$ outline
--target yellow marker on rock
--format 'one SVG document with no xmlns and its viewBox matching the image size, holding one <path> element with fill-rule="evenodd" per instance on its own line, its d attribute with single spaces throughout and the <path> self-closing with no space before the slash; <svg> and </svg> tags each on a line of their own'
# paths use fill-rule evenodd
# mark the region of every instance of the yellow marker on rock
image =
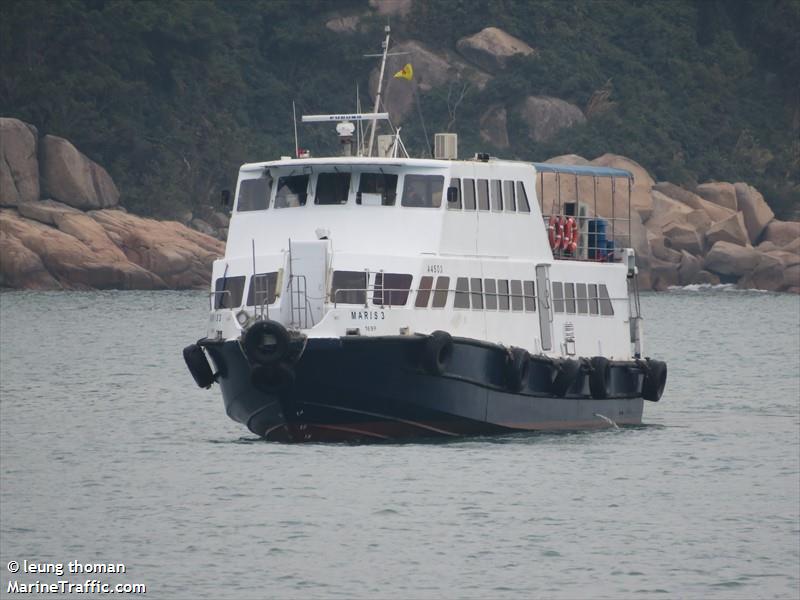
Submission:
<svg viewBox="0 0 800 600">
<path fill-rule="evenodd" d="M 413 77 L 413 69 L 411 63 L 405 65 L 402 69 L 394 74 L 394 78 L 402 78 L 410 81 Z"/>
</svg>

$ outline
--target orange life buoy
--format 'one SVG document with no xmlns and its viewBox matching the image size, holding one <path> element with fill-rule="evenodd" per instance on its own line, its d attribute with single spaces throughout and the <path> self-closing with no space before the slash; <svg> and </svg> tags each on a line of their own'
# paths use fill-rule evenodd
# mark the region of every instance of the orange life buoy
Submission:
<svg viewBox="0 0 800 600">
<path fill-rule="evenodd" d="M 579 233 L 577 225 L 573 217 L 569 217 L 565 220 L 563 238 L 561 242 L 561 248 L 566 251 L 573 253 L 577 250 L 577 245 Z"/>
<path fill-rule="evenodd" d="M 548 229 L 548 236 L 551 249 L 555 250 L 559 248 L 562 242 L 564 231 L 562 220 L 559 216 L 551 215 L 549 220 Z"/>
</svg>

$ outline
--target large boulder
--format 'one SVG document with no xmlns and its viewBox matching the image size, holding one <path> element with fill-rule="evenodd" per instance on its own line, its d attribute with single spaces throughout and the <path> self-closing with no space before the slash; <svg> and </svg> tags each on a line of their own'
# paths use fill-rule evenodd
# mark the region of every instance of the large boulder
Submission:
<svg viewBox="0 0 800 600">
<path fill-rule="evenodd" d="M 652 205 L 651 193 L 654 182 L 653 178 L 643 166 L 630 158 L 621 155 L 606 153 L 592 160 L 591 164 L 596 166 L 616 168 L 628 171 L 634 176 L 631 189 L 631 209 L 638 211 L 642 216 L 645 221 L 648 213 L 651 209 Z M 627 185 L 625 180 L 616 179 L 616 193 L 623 197 L 627 205 Z"/>
<path fill-rule="evenodd" d="M 47 199 L 39 201 L 21 204 L 17 209 L 21 216 L 34 220 L 47 225 L 56 226 L 56 216 L 66 212 L 82 214 L 79 210 L 54 200 Z"/>
<path fill-rule="evenodd" d="M 782 288 L 795 293 L 800 293 L 800 263 L 784 268 L 783 275 L 783 281 Z"/>
<path fill-rule="evenodd" d="M 718 275 L 705 270 L 700 270 L 693 278 L 690 283 L 692 284 L 707 285 L 719 285 L 721 281 Z"/>
<path fill-rule="evenodd" d="M 360 17 L 357 15 L 351 15 L 347 16 L 337 16 L 330 19 L 325 23 L 325 27 L 330 30 L 337 33 L 351 34 L 357 32 L 360 21 Z"/>
<path fill-rule="evenodd" d="M 688 215 L 692 213 L 693 209 L 678 201 L 671 198 L 656 190 L 653 190 L 650 195 L 651 201 L 650 217 L 645 221 L 645 226 L 651 231 L 655 233 L 661 233 L 666 226 L 675 223 L 683 224 L 688 223 Z"/>
<path fill-rule="evenodd" d="M 796 221 L 781 221 L 773 218 L 766 227 L 763 235 L 763 239 L 774 244 L 779 247 L 786 246 L 800 238 L 800 222 Z"/>
<path fill-rule="evenodd" d="M 537 53 L 534 49 L 523 41 L 496 27 L 488 27 L 473 35 L 462 38 L 457 42 L 456 46 L 460 54 L 470 61 L 487 71 L 492 72 L 505 68 L 510 57 L 519 55 L 528 56 Z"/>
<path fill-rule="evenodd" d="M 708 201 L 734 211 L 738 211 L 736 192 L 733 184 L 726 182 L 708 182 L 697 186 L 696 190 L 698 195 Z"/>
<path fill-rule="evenodd" d="M 497 148 L 504 149 L 510 146 L 507 125 L 507 109 L 501 104 L 496 104 L 491 106 L 485 111 L 480 120 L 480 136 L 482 140 Z"/>
<path fill-rule="evenodd" d="M 686 214 L 686 220 L 691 226 L 695 228 L 702 238 L 704 238 L 711 227 L 713 223 L 708 215 L 704 210 L 695 209 Z"/>
<path fill-rule="evenodd" d="M 738 286 L 744 288 L 774 291 L 780 290 L 783 286 L 784 274 L 784 268 L 782 263 L 778 258 L 762 254 L 758 263 L 754 269 L 739 280 Z"/>
<path fill-rule="evenodd" d="M 13 207 L 25 202 L 30 202 L 38 200 L 40 195 L 39 176 L 39 168 L 37 158 L 37 137 L 34 128 L 17 119 L 9 118 L 0 118 L 0 206 Z"/>
<path fill-rule="evenodd" d="M 706 239 L 708 246 L 712 246 L 718 241 L 724 241 L 734 243 L 743 246 L 749 245 L 749 240 L 742 213 L 735 213 L 726 219 L 713 224 L 706 233 Z"/>
<path fill-rule="evenodd" d="M 669 223 L 663 230 L 666 245 L 678 251 L 685 251 L 694 255 L 698 255 L 702 253 L 703 247 L 703 243 L 698 233 L 691 225 L 682 223 Z"/>
<path fill-rule="evenodd" d="M 19 244 L 38 257 L 50 276 L 51 287 L 74 289 L 157 289 L 165 287 L 164 282 L 152 273 L 126 259 L 118 250 L 114 257 L 110 257 L 100 246 L 92 247 L 70 234 L 29 219 L 24 218 L 10 211 L 1 211 L 0 216 L 0 228 L 10 237 L 15 238 L 15 245 Z M 16 287 L 40 287 L 45 280 L 39 272 L 29 273 L 20 272 L 13 264 L 9 274 L 3 261 L 3 280 L 14 280 Z M 94 232 L 85 232 L 84 238 L 91 237 Z"/>
<path fill-rule="evenodd" d="M 96 209 L 116 206 L 119 201 L 119 192 L 110 176 L 104 168 L 90 160 L 80 152 L 68 140 L 47 134 L 41 141 L 41 168 L 43 191 L 44 195 L 74 207 L 82 209 Z"/>
<path fill-rule="evenodd" d="M 659 291 L 664 291 L 671 287 L 680 285 L 679 273 L 677 264 L 663 261 L 656 258 L 651 258 L 650 267 L 651 267 L 652 289 Z"/>
<path fill-rule="evenodd" d="M 61 285 L 47 270 L 38 255 L 23 244 L 21 240 L 3 227 L 4 211 L 0 211 L 0 287 L 5 287 L 29 289 L 60 289 Z"/>
<path fill-rule="evenodd" d="M 677 264 L 681 263 L 682 252 L 667 246 L 665 242 L 665 238 L 661 236 L 652 236 L 649 241 L 651 254 L 654 257 L 662 261 Z"/>
<path fill-rule="evenodd" d="M 552 139 L 560 130 L 579 124 L 585 123 L 586 119 L 579 107 L 561 99 L 547 96 L 528 96 L 519 108 L 520 116 L 529 128 L 529 137 L 537 142 L 543 142 Z"/>
<path fill-rule="evenodd" d="M 678 267 L 678 271 L 679 281 L 681 285 L 688 285 L 696 282 L 699 273 L 701 272 L 702 266 L 701 260 L 685 251 L 681 251 L 681 256 L 680 263 Z"/>
<path fill-rule="evenodd" d="M 668 182 L 658 182 L 653 187 L 654 191 L 657 191 L 694 209 L 703 210 L 708 215 L 712 222 L 717 222 L 725 219 L 731 216 L 735 212 L 727 208 L 715 204 L 704 199 L 699 196 L 672 183 Z"/>
<path fill-rule="evenodd" d="M 124 252 L 128 260 L 152 272 L 164 281 L 171 288 L 195 288 L 207 286 L 212 261 L 224 253 L 224 244 L 215 238 L 193 230 L 175 221 L 157 221 L 134 216 L 117 210 L 101 210 L 88 213 L 108 232 L 109 236 Z"/>
<path fill-rule="evenodd" d="M 369 6 L 382 16 L 393 16 L 404 17 L 408 15 L 412 8 L 413 0 L 369 0 Z"/>
<path fill-rule="evenodd" d="M 761 193 L 753 187 L 745 183 L 736 183 L 735 187 L 738 205 L 744 216 L 744 220 L 751 243 L 756 244 L 767 225 L 774 218 L 774 214 L 765 201 Z"/>
<path fill-rule="evenodd" d="M 759 263 L 761 259 L 761 253 L 751 247 L 745 247 L 725 241 L 719 241 L 714 244 L 705 257 L 703 265 L 704 269 L 723 275 L 740 277 L 752 271 Z"/>
</svg>

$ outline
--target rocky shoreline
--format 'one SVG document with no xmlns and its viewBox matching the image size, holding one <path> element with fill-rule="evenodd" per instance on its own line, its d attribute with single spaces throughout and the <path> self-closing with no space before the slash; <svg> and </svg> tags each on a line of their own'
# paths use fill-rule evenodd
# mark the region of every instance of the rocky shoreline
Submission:
<svg viewBox="0 0 800 600">
<path fill-rule="evenodd" d="M 79 152 L 69 141 L 48 134 L 40 139 L 36 128 L 16 119 L 0 118 L 0 287 L 20 289 L 179 289 L 208 287 L 212 260 L 224 254 L 224 243 L 213 235 L 226 236 L 227 218 L 219 213 L 212 216 L 213 225 L 188 215 L 185 224 L 175 221 L 161 221 L 129 214 L 120 204 L 120 194 L 106 170 Z M 607 154 L 590 161 L 577 155 L 554 157 L 547 162 L 620 167 L 635 174 L 631 197 L 630 244 L 636 249 L 642 289 L 662 290 L 681 285 L 733 283 L 739 287 L 800 293 L 800 222 L 777 220 L 762 195 L 748 183 L 707 182 L 690 191 L 668 182 L 655 182 L 643 167 L 627 157 Z M 585 199 L 584 183 L 564 176 L 559 182 L 565 195 L 580 187 Z M 609 217 L 620 206 L 607 204 L 593 207 L 598 216 Z M 554 190 L 546 187 L 544 197 L 552 197 Z"/>
</svg>

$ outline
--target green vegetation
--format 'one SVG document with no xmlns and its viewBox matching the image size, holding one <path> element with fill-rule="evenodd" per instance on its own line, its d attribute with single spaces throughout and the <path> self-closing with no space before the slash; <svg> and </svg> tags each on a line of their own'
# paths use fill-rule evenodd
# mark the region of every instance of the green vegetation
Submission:
<svg viewBox="0 0 800 600">
<path fill-rule="evenodd" d="M 324 22 L 336 14 L 363 14 L 370 11 L 366 0 L 253 1 L 5 0 L 0 7 L 0 114 L 34 123 L 43 132 L 65 137 L 110 171 L 122 193 L 124 203 L 136 212 L 168 216 L 196 206 L 215 203 L 220 189 L 232 186 L 238 164 L 293 153 L 292 100 L 300 113 L 353 110 L 357 83 L 365 106 L 372 106 L 365 91 L 374 60 L 361 56 L 377 50 L 385 21 L 377 16 L 362 17 L 358 34 L 340 34 L 325 29 Z M 777 213 L 786 215 L 800 204 L 800 2 L 793 0 L 610 1 L 510 0 L 417 0 L 408 19 L 392 22 L 396 39 L 416 38 L 434 47 L 453 49 L 458 39 L 493 24 L 527 41 L 539 51 L 536 58 L 517 59 L 482 92 L 470 88 L 456 115 L 462 155 L 485 148 L 477 135 L 479 117 L 490 103 L 510 103 L 527 95 L 553 95 L 574 103 L 591 114 L 587 124 L 567 131 L 548 143 L 535 144 L 520 132 L 512 136 L 511 156 L 535 161 L 566 152 L 592 157 L 605 152 L 624 154 L 645 165 L 656 178 L 690 186 L 709 179 L 750 182 L 760 188 Z M 447 129 L 447 90 L 434 90 L 421 98 L 428 133 Z M 332 150 L 330 131 L 320 126 L 301 128 L 301 144 L 317 151 Z M 421 154 L 425 145 L 416 115 L 403 128 L 411 149 Z M 526 131 L 510 112 L 510 132 Z"/>
</svg>

